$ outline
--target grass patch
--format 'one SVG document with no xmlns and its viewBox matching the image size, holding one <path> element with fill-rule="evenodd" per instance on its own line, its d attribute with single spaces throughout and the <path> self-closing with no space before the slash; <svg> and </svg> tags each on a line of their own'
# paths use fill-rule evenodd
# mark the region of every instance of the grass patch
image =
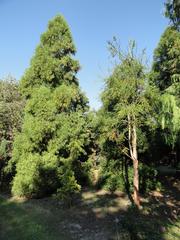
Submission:
<svg viewBox="0 0 180 240">
<path fill-rule="evenodd" d="M 18 203 L 10 201 L 1 197 L 0 198 L 0 211 L 1 215 L 0 220 L 0 240 L 21 240 L 19 239 L 27 240 L 55 240 L 60 239 L 64 240 L 71 239 L 70 237 L 67 237 L 56 229 L 57 224 L 52 216 L 45 211 L 43 211 L 39 208 L 35 206 L 34 207 L 25 203 Z"/>
<path fill-rule="evenodd" d="M 178 196 L 179 191 L 178 184 L 173 183 L 163 192 L 153 192 L 142 199 L 143 210 L 138 210 L 130 205 L 132 204 L 128 199 L 127 195 L 121 192 L 112 193 L 104 190 L 95 191 L 86 189 L 75 200 L 74 204 L 71 208 L 67 208 L 59 201 L 53 198 L 37 199 L 26 201 L 20 201 L 17 199 L 11 199 L 0 195 L 0 240 L 72 240 L 70 239 L 78 240 L 180 240 L 180 221 L 178 218 L 179 203 Z"/>
</svg>

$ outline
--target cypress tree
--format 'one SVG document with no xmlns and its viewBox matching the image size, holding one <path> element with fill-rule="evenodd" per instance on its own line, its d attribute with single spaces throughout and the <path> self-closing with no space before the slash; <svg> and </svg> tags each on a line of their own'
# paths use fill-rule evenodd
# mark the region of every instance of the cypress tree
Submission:
<svg viewBox="0 0 180 240">
<path fill-rule="evenodd" d="M 83 93 L 81 92 L 76 75 L 80 67 L 78 61 L 73 58 L 76 51 L 68 25 L 62 16 L 59 15 L 49 22 L 47 31 L 42 34 L 39 44 L 32 59 L 29 67 L 26 71 L 20 83 L 20 88 L 21 92 L 26 99 L 23 125 L 21 133 L 17 135 L 14 144 L 13 157 L 11 162 L 11 166 L 15 166 L 16 172 L 13 182 L 12 191 L 14 195 L 33 197 L 42 196 L 45 194 L 57 192 L 64 193 L 72 193 L 80 190 L 80 182 L 76 172 L 82 172 L 86 161 L 88 157 L 86 152 L 89 142 L 89 132 L 87 128 L 86 117 L 86 112 L 88 108 L 87 100 Z"/>
</svg>

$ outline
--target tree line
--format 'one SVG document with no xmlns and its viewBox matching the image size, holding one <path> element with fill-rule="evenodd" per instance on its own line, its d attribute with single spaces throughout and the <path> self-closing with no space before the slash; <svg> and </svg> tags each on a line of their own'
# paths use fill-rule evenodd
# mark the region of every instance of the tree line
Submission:
<svg viewBox="0 0 180 240">
<path fill-rule="evenodd" d="M 166 9 L 165 14 L 170 20 L 169 25 L 161 37 L 158 45 L 154 52 L 152 68 L 147 67 L 144 51 L 138 53 L 135 41 L 131 41 L 126 50 L 121 49 L 118 38 L 114 37 L 108 44 L 109 51 L 114 61 L 113 69 L 109 77 L 104 80 L 105 86 L 101 95 L 102 107 L 97 111 L 90 111 L 87 98 L 80 88 L 77 76 L 81 64 L 74 58 L 76 50 L 69 27 L 64 18 L 60 14 L 50 21 L 46 32 L 42 36 L 30 64 L 19 83 L 9 75 L 6 79 L 0 81 L 0 186 L 2 190 L 9 189 L 13 195 L 24 196 L 29 198 L 38 197 L 54 194 L 62 199 L 68 199 L 81 190 L 85 186 L 94 186 L 114 191 L 118 189 L 129 193 L 133 192 L 133 201 L 139 208 L 140 204 L 139 193 L 162 187 L 158 175 L 158 167 L 167 165 L 178 169 L 180 160 L 180 57 L 180 6 L 178 0 L 165 2 Z M 95 172 L 98 172 L 98 179 L 95 179 Z"/>
</svg>

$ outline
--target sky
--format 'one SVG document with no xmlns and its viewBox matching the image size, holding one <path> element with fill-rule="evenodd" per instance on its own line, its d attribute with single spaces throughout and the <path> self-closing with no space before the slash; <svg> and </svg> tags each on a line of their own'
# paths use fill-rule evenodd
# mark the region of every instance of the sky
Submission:
<svg viewBox="0 0 180 240">
<path fill-rule="evenodd" d="M 104 80 L 110 73 L 112 67 L 109 53 L 107 47 L 107 42 L 115 36 L 120 39 L 121 47 L 125 48 L 130 40 L 135 40 L 139 50 L 146 48 L 147 58 L 151 64 L 154 49 L 158 43 L 161 36 L 168 24 L 168 20 L 163 16 L 164 4 L 164 0 L 78 0 L 0 0 L 0 80 L 10 74 L 18 80 L 20 80 L 25 70 L 29 66 L 30 60 L 40 39 L 40 35 L 46 30 L 48 21 L 58 14 L 62 14 L 65 18 L 70 27 L 77 50 L 76 59 L 80 61 L 81 69 L 78 75 L 81 89 L 85 92 L 88 98 L 92 109 L 98 109 L 101 105 L 100 98 L 100 94 L 103 89 L 104 84 Z"/>
</svg>

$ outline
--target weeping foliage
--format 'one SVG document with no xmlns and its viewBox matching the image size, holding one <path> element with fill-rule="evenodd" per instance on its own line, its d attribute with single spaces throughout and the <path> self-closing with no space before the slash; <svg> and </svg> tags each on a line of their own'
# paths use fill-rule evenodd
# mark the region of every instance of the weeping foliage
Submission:
<svg viewBox="0 0 180 240">
<path fill-rule="evenodd" d="M 158 121 L 160 126 L 159 131 L 159 135 L 162 135 L 164 138 L 164 144 L 168 144 L 171 149 L 176 151 L 176 155 L 178 155 L 180 138 L 179 132 L 180 112 L 179 114 L 180 102 L 180 56 L 180 32 L 173 26 L 167 28 L 163 34 L 157 47 L 154 53 L 154 60 L 152 70 L 151 79 L 151 83 L 155 85 L 159 89 L 161 97 L 159 99 L 159 107 L 155 111 L 159 114 Z M 175 4 L 176 0 L 172 3 Z"/>
<path fill-rule="evenodd" d="M 168 144 L 174 148 L 175 145 L 178 140 L 179 142 L 180 132 L 180 108 L 177 104 L 177 101 L 175 96 L 171 94 L 167 93 L 164 93 L 161 98 L 162 110 L 160 117 L 161 119 L 162 128 L 164 132 L 165 139 Z"/>
</svg>

